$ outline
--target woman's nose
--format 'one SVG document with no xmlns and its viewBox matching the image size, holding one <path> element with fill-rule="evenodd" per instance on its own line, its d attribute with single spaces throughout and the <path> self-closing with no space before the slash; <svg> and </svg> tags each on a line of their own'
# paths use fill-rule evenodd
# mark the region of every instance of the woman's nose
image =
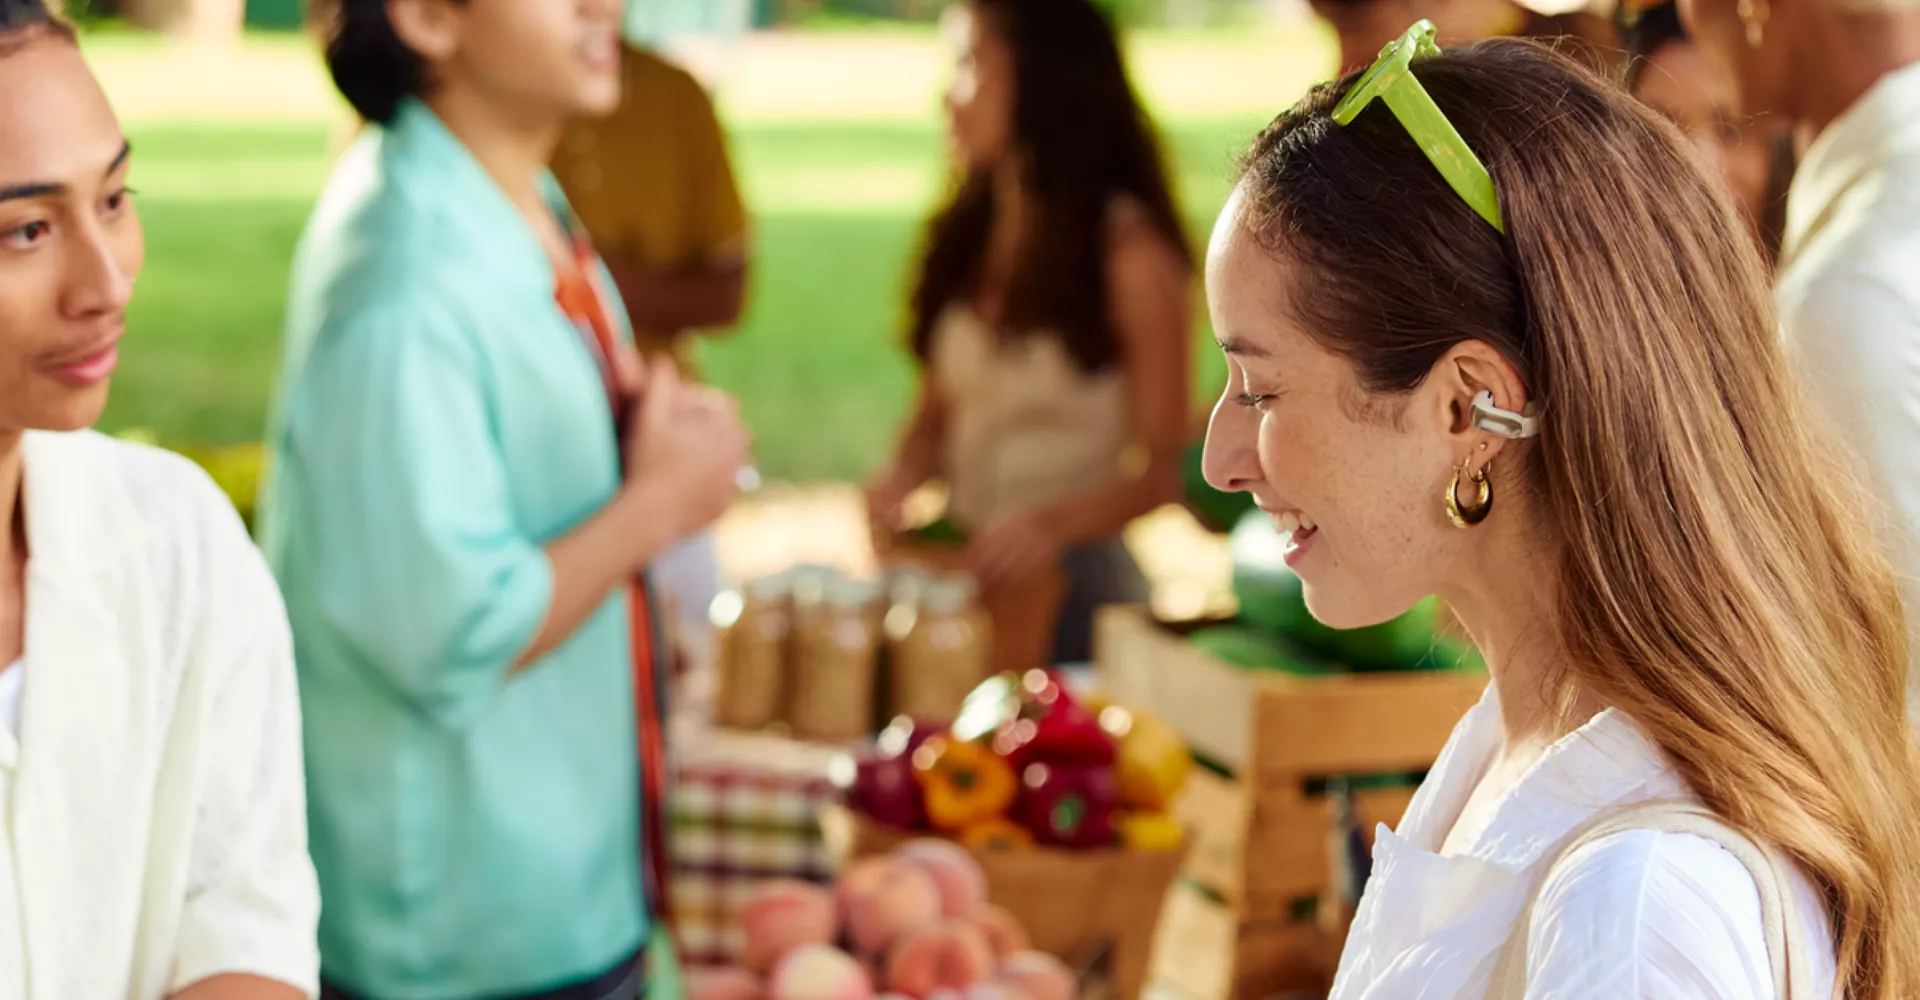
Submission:
<svg viewBox="0 0 1920 1000">
<path fill-rule="evenodd" d="M 1216 406 L 1210 418 L 1203 452 L 1202 471 L 1206 482 L 1214 489 L 1225 492 L 1248 492 L 1263 476 L 1258 462 L 1257 440 L 1259 421 L 1257 413 L 1223 399 Z"/>
</svg>

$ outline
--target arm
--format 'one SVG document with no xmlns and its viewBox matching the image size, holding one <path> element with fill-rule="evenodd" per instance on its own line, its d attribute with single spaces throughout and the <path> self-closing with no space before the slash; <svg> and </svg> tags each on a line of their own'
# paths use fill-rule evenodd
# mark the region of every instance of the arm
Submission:
<svg viewBox="0 0 1920 1000">
<path fill-rule="evenodd" d="M 615 588 L 622 586 L 674 541 L 719 517 L 737 493 L 737 472 L 749 459 L 735 404 L 711 391 L 680 386 L 669 361 L 654 363 L 629 435 L 628 468 L 635 470 L 614 500 L 584 526 L 545 547 L 554 580 L 552 599 L 540 630 L 516 662 L 515 671 L 527 669 L 553 650 L 591 617 Z"/>
<path fill-rule="evenodd" d="M 1136 453 L 1131 474 L 1105 487 L 1076 496 L 1041 513 L 1064 545 L 1112 536 L 1137 517 L 1179 499 L 1181 466 L 1190 411 L 1190 365 L 1192 309 L 1189 272 L 1180 258 L 1161 236 L 1139 223 L 1118 237 L 1108 264 L 1109 307 L 1123 341 L 1130 438 Z"/>
<path fill-rule="evenodd" d="M 1188 270 L 1172 246 L 1144 225 L 1131 225 L 1116 235 L 1108 263 L 1109 307 L 1122 339 L 1133 468 L 1114 481 L 1038 511 L 1017 513 L 985 528 L 968 553 L 975 571 L 987 582 L 1024 579 L 1054 564 L 1062 548 L 1116 534 L 1133 519 L 1178 498 L 1188 416 L 1191 308 Z"/>
<path fill-rule="evenodd" d="M 910 422 L 895 451 L 895 457 L 886 477 L 909 491 L 933 479 L 939 472 L 946 420 L 945 406 L 931 380 L 923 378 Z"/>
<path fill-rule="evenodd" d="M 901 508 L 908 495 L 935 476 L 939 471 L 946 418 L 944 405 L 931 379 L 923 375 L 915 408 L 890 465 L 867 489 L 868 514 L 872 527 L 878 531 L 899 529 L 902 516 Z"/>
<path fill-rule="evenodd" d="M 296 1000 L 318 992 L 319 959 L 315 937 L 321 899 L 308 852 L 300 715 L 291 639 L 279 593 L 262 557 L 214 484 L 192 469 L 202 491 L 198 506 L 207 512 L 203 608 L 181 689 L 181 706 L 205 705 L 187 718 L 203 756 L 186 883 L 168 988 L 178 1000 Z"/>
<path fill-rule="evenodd" d="M 248 975 L 229 974 L 216 976 L 200 981 L 172 995 L 172 1000 L 306 1000 L 310 995 L 302 990 L 274 980 Z"/>
<path fill-rule="evenodd" d="M 520 528 L 506 471 L 493 434 L 478 361 L 457 320 L 418 302 L 388 311 L 363 313 L 322 341 L 303 380 L 302 425 L 290 443 L 317 495 L 311 504 L 315 550 L 321 554 L 313 579 L 322 615 L 386 678 L 398 695 L 449 727 L 476 719 L 510 675 L 564 641 L 615 588 L 666 545 L 730 498 L 743 447 L 737 431 L 688 457 L 686 447 L 642 469 L 615 499 L 547 548 Z M 648 431 L 656 437 L 687 421 L 658 420 Z M 695 420 L 680 433 L 707 433 L 712 424 Z M 731 460 L 722 477 L 713 465 Z"/>
<path fill-rule="evenodd" d="M 1547 879 L 1530 925 L 1527 998 L 1564 1000 L 1759 1000 L 1774 994 L 1759 894 L 1751 873 L 1724 848 L 1693 835 L 1634 831 L 1601 839 L 1565 859 Z M 1825 983 L 1816 983 L 1815 994 L 1824 995 L 1831 982 L 1833 958 L 1824 919 L 1814 935 L 1808 895 L 1791 883 L 1782 892 L 1796 899 L 1809 950 L 1823 955 L 1795 957 L 1827 969 Z"/>
<path fill-rule="evenodd" d="M 744 254 L 738 252 L 712 259 L 698 267 L 674 270 L 647 267 L 628 257 L 608 253 L 604 260 L 626 305 L 633 327 L 670 338 L 692 331 L 732 327 L 739 319 L 744 301 L 746 262 Z"/>
</svg>

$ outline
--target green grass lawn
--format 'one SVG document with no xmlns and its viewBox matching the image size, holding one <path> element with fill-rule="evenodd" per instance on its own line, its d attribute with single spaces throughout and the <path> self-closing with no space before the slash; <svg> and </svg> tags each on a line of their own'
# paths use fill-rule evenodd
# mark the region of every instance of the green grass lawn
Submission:
<svg viewBox="0 0 1920 1000">
<path fill-rule="evenodd" d="M 733 127 L 734 152 L 757 227 L 749 316 L 740 331 L 703 347 L 703 365 L 714 382 L 740 395 L 764 472 L 788 480 L 859 479 L 883 457 L 912 394 L 913 368 L 899 347 L 903 294 L 923 218 L 943 185 L 941 140 L 936 122 L 840 121 L 792 123 L 752 119 Z M 261 433 L 277 362 L 280 318 L 293 246 L 326 173 L 330 126 L 320 119 L 291 123 L 135 122 L 128 128 L 137 152 L 135 179 L 148 236 L 148 262 L 130 319 L 131 332 L 104 426 L 109 429 L 146 428 L 173 443 L 219 445 L 254 439 Z M 1255 117 L 1163 122 L 1197 248 L 1226 190 L 1231 156 L 1262 122 Z M 1220 371 L 1208 336 L 1197 330 L 1198 379 L 1211 392 Z"/>
</svg>

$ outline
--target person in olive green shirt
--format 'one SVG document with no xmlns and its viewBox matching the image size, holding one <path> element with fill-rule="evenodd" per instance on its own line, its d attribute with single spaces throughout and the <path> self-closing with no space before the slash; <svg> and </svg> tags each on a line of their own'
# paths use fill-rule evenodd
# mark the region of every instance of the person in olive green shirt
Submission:
<svg viewBox="0 0 1920 1000">
<path fill-rule="evenodd" d="M 606 117 L 585 117 L 571 122 L 555 152 L 552 170 L 606 263 L 626 303 L 639 349 L 645 355 L 672 354 L 686 374 L 693 374 L 692 334 L 731 328 L 741 317 L 748 263 L 748 222 L 728 155 L 725 135 L 707 91 L 694 76 L 654 52 L 628 45 L 622 55 L 622 99 L 618 108 Z"/>
<path fill-rule="evenodd" d="M 325 997 L 376 1000 L 537 997 L 559 1000 L 632 1000 L 646 975 L 640 956 L 657 944 L 665 758 L 658 708 L 667 700 L 649 587 L 638 579 L 657 554 L 716 519 L 735 494 L 748 449 L 733 401 L 634 355 L 621 302 L 545 166 L 567 120 L 618 101 L 620 0 L 329 0 L 327 54 L 334 80 L 368 125 L 338 164 L 296 252 L 262 512 L 262 544 L 287 598 L 303 703 L 311 850 L 323 894 L 319 934 Z"/>
<path fill-rule="evenodd" d="M 579 118 L 568 127 L 551 163 L 554 173 L 617 284 L 632 319 L 636 344 L 644 356 L 671 356 L 685 377 L 695 378 L 694 335 L 732 327 L 740 318 L 746 282 L 749 244 L 748 222 L 728 156 L 725 134 L 706 89 L 696 77 L 652 51 L 629 45 L 622 52 L 622 103 L 609 116 Z M 712 535 L 702 531 L 657 559 L 654 573 L 675 608 L 675 643 L 691 663 L 705 662 L 711 649 L 705 615 L 722 582 Z"/>
</svg>

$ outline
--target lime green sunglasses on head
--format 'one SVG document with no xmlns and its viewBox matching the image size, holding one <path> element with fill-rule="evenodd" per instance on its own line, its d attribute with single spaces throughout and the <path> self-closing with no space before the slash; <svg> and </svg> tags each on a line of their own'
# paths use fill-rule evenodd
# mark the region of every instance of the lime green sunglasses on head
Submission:
<svg viewBox="0 0 1920 1000">
<path fill-rule="evenodd" d="M 1381 99 L 1451 187 L 1483 219 L 1504 234 L 1503 219 L 1491 175 L 1417 79 L 1411 69 L 1414 59 L 1439 55 L 1433 23 L 1421 19 L 1388 46 L 1335 107 L 1331 116 L 1338 125 L 1347 126 L 1377 98 Z"/>
</svg>

